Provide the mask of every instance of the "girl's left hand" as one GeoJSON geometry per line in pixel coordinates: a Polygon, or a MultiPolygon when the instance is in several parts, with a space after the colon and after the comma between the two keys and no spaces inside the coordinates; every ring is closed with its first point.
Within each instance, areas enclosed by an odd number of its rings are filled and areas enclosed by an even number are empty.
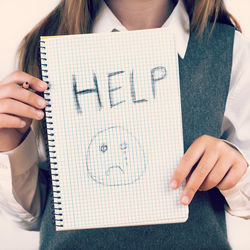
{"type": "Polygon", "coordinates": [[[187,178],[187,182],[180,197],[180,202],[184,205],[188,205],[193,198],[197,190],[206,191],[215,187],[224,190],[229,189],[236,185],[247,170],[247,163],[241,153],[222,140],[207,135],[203,135],[194,141],[182,158],[174,173],[169,185],[173,189],[179,188],[183,181],[187,178]]]}

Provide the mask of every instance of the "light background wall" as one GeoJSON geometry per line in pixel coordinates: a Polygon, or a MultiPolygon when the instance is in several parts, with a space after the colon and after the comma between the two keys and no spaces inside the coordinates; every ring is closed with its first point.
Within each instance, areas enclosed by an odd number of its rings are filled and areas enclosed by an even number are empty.
{"type": "MultiPolygon", "coordinates": [[[[9,1],[0,0],[0,80],[1,80],[15,69],[15,53],[18,45],[25,34],[42,18],[60,1],[56,0],[7,0],[9,1]]],[[[16,228],[0,211],[0,250],[15,249],[23,249],[30,250],[37,249],[38,245],[39,237],[38,233],[30,232],[26,232],[16,228]]],[[[250,221],[244,220],[227,215],[228,235],[234,250],[250,250],[250,221]]],[[[250,39],[250,0],[226,0],[229,9],[238,20],[241,25],[243,30],[243,34],[250,39]]]]}

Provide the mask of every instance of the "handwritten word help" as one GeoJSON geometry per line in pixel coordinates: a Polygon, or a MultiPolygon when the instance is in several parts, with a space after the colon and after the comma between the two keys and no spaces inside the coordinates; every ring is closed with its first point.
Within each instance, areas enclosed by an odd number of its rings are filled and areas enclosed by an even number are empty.
{"type": "MultiPolygon", "coordinates": [[[[117,76],[121,76],[129,73],[129,78],[128,82],[130,90],[131,101],[135,104],[147,102],[149,100],[142,98],[137,100],[137,95],[135,86],[136,84],[134,78],[134,71],[127,72],[122,70],[113,72],[107,74],[108,93],[109,101],[109,108],[113,108],[127,101],[121,97],[118,93],[124,86],[117,80],[117,76]]],[[[98,103],[99,109],[100,111],[104,105],[101,97],[98,78],[97,79],[97,75],[94,71],[92,75],[93,83],[93,88],[83,89],[78,90],[78,83],[76,79],[76,75],[74,74],[72,75],[73,83],[73,93],[78,113],[82,113],[81,104],[79,98],[81,96],[83,97],[87,95],[94,95],[98,103]]],[[[151,78],[150,85],[151,83],[152,96],[155,100],[156,97],[156,90],[157,86],[162,80],[167,78],[167,68],[162,66],[158,66],[151,69],[149,73],[151,78]]]]}

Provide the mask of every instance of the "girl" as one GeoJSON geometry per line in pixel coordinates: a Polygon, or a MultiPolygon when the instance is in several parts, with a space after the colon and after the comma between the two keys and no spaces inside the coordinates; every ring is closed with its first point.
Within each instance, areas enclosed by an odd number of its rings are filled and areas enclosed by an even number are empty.
{"type": "Polygon", "coordinates": [[[23,227],[30,229],[40,229],[41,233],[40,249],[209,249],[231,249],[227,241],[224,210],[224,200],[218,189],[223,193],[229,204],[231,213],[247,218],[250,214],[247,187],[250,182],[247,172],[248,160],[250,156],[250,137],[247,131],[250,118],[248,97],[250,76],[247,71],[250,65],[249,47],[235,28],[240,30],[239,25],[227,11],[222,0],[176,1],[172,0],[121,0],[117,1],[85,0],[62,0],[56,8],[25,37],[20,48],[20,71],[14,72],[2,81],[0,88],[0,150],[10,157],[13,190],[8,199],[21,205],[16,212],[16,206],[4,206],[11,213],[15,213],[23,227]],[[47,173],[48,163],[39,158],[33,130],[40,136],[38,142],[46,138],[43,126],[34,126],[34,130],[29,129],[33,120],[42,125],[46,103],[41,94],[47,89],[47,84],[41,81],[39,50],[40,36],[53,35],[104,32],[156,28],[172,28],[176,37],[176,44],[179,57],[182,104],[183,129],[185,153],[172,178],[170,185],[173,189],[179,188],[182,182],[189,177],[179,201],[184,205],[190,205],[190,214],[187,222],[176,224],[56,232],[53,222],[51,203],[51,188],[47,173]],[[33,91],[20,87],[27,81],[33,91]]]}

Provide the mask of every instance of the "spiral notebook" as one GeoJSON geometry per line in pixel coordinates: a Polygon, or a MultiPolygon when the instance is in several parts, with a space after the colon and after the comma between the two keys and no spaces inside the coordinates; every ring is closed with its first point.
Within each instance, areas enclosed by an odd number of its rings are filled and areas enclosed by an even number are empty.
{"type": "Polygon", "coordinates": [[[48,103],[46,110],[46,116],[50,161],[53,186],[56,230],[64,230],[115,227],[184,222],[188,216],[188,208],[179,204],[179,197],[183,187],[174,191],[169,188],[169,180],[183,154],[183,142],[180,95],[178,60],[173,34],[167,29],[153,29],[150,30],[48,37],[41,37],[41,60],[43,80],[49,83],[49,89],[44,93],[48,103]]]}

